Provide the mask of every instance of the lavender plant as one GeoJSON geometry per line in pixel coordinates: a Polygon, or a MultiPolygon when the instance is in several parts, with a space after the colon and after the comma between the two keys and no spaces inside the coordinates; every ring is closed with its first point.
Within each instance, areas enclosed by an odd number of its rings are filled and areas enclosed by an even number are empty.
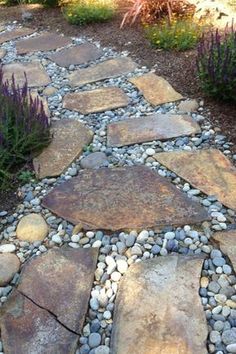
{"type": "Polygon", "coordinates": [[[226,26],[224,33],[222,34],[217,30],[213,33],[203,35],[199,44],[197,59],[197,66],[198,74],[203,90],[210,96],[227,101],[236,102],[236,31],[233,23],[232,26],[226,26]]]}
{"type": "Polygon", "coordinates": [[[3,69],[0,66],[0,188],[4,188],[12,176],[12,171],[16,172],[17,166],[29,160],[44,147],[48,145],[51,139],[49,127],[49,119],[45,113],[42,102],[39,98],[33,99],[31,96],[28,88],[27,79],[21,89],[18,85],[17,86],[13,75],[11,81],[4,81],[3,69]]]}

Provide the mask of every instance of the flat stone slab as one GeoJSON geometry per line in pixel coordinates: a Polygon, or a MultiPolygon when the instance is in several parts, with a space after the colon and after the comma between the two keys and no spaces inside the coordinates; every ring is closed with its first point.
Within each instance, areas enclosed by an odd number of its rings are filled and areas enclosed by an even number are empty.
{"type": "Polygon", "coordinates": [[[174,90],[174,88],[163,78],[152,73],[149,73],[135,78],[131,78],[129,81],[137,87],[142,93],[147,101],[154,106],[162,104],[179,100],[183,98],[183,96],[174,90]]]}
{"type": "Polygon", "coordinates": [[[17,272],[19,271],[20,267],[20,263],[19,259],[15,254],[7,253],[2,253],[4,254],[0,254],[0,287],[7,285],[12,279],[17,272]]]}
{"type": "Polygon", "coordinates": [[[35,30],[34,29],[26,28],[17,28],[17,29],[10,31],[6,31],[0,34],[0,45],[4,43],[5,42],[13,40],[18,38],[21,37],[29,35],[35,32],[35,30]]]}
{"type": "Polygon", "coordinates": [[[37,87],[44,86],[48,85],[51,81],[47,73],[43,67],[39,62],[33,62],[29,63],[15,63],[3,65],[3,68],[4,80],[11,80],[13,73],[15,78],[16,83],[20,86],[23,86],[25,82],[25,73],[27,78],[29,88],[30,87],[37,87]]]}
{"type": "Polygon", "coordinates": [[[131,166],[133,167],[118,168],[114,169],[104,168],[97,170],[85,170],[76,177],[68,181],[53,189],[43,200],[43,205],[61,217],[75,224],[81,223],[84,228],[110,230],[114,231],[118,230],[143,229],[158,226],[171,225],[194,224],[209,219],[206,210],[198,203],[192,201],[164,178],[160,176],[147,167],[143,166],[131,166]]]}
{"type": "Polygon", "coordinates": [[[30,353],[39,354],[45,353],[52,354],[56,353],[61,354],[74,354],[76,350],[79,336],[67,329],[56,320],[56,318],[44,309],[39,307],[16,290],[9,298],[6,304],[4,305],[0,319],[1,338],[5,353],[30,354],[30,353]]]}
{"type": "Polygon", "coordinates": [[[203,263],[203,259],[194,257],[182,256],[168,256],[142,262],[131,265],[129,269],[120,283],[118,295],[116,301],[111,342],[111,350],[112,354],[150,354],[207,354],[206,343],[208,332],[204,311],[199,296],[199,285],[201,270],[203,263]]]}
{"type": "Polygon", "coordinates": [[[43,33],[43,34],[33,38],[25,39],[22,40],[17,42],[16,46],[17,54],[23,54],[41,51],[49,51],[57,49],[68,45],[71,43],[71,39],[68,37],[63,36],[58,34],[52,33],[46,32],[48,33],[43,33]]]}
{"type": "Polygon", "coordinates": [[[5,56],[6,52],[6,50],[4,49],[0,49],[0,60],[5,56]]]}
{"type": "Polygon", "coordinates": [[[201,132],[200,126],[190,117],[186,115],[186,116],[166,114],[155,114],[145,117],[141,118],[137,118],[128,119],[114,123],[108,125],[107,142],[108,146],[113,146],[117,147],[139,143],[147,142],[155,140],[164,140],[176,137],[188,135],[196,134],[201,132]]]}
{"type": "Polygon", "coordinates": [[[225,156],[223,153],[216,149],[210,149],[208,150],[200,150],[193,152],[182,151],[178,152],[161,153],[154,155],[154,158],[163,165],[174,172],[181,177],[186,180],[193,186],[208,195],[215,195],[219,201],[226,206],[232,209],[236,209],[236,170],[229,160],[225,156]]]}
{"type": "Polygon", "coordinates": [[[224,254],[228,256],[234,268],[235,271],[236,269],[236,230],[232,230],[230,231],[220,232],[214,233],[214,234],[211,238],[211,240],[213,240],[224,254]]]}
{"type": "Polygon", "coordinates": [[[60,323],[72,331],[79,334],[82,328],[87,310],[91,290],[93,283],[98,253],[98,248],[93,248],[87,249],[55,248],[42,255],[32,259],[24,266],[22,275],[17,290],[38,305],[53,314],[60,323]]]}
{"type": "Polygon", "coordinates": [[[127,74],[133,71],[138,67],[136,63],[130,58],[126,57],[121,57],[123,58],[110,59],[91,67],[84,69],[80,69],[72,73],[69,77],[70,84],[74,87],[79,86],[85,85],[85,84],[103,80],[127,74]]]}
{"type": "Polygon", "coordinates": [[[33,160],[33,164],[37,177],[41,179],[47,177],[54,177],[58,176],[63,173],[76,158],[80,155],[83,150],[83,147],[91,142],[93,136],[93,132],[86,127],[85,125],[78,121],[72,120],[61,120],[52,123],[52,128],[51,128],[53,136],[52,140],[49,146],[43,150],[41,154],[33,160]]]}
{"type": "Polygon", "coordinates": [[[63,102],[63,108],[80,112],[81,114],[85,114],[96,113],[105,111],[119,108],[127,106],[129,102],[128,96],[124,92],[122,89],[114,87],[107,87],[90,91],[86,91],[77,93],[72,93],[65,95],[63,102]]]}
{"type": "Polygon", "coordinates": [[[89,43],[85,43],[78,46],[73,47],[64,49],[53,54],[49,56],[50,61],[51,60],[60,66],[64,67],[68,67],[73,64],[74,65],[84,64],[85,63],[99,59],[103,54],[103,50],[99,49],[94,45],[89,43]]]}

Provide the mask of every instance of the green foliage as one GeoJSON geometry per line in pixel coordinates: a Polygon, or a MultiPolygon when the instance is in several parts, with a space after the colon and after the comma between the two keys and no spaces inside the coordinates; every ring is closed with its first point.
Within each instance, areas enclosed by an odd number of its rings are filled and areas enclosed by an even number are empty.
{"type": "Polygon", "coordinates": [[[92,23],[101,22],[105,22],[109,20],[114,16],[115,12],[115,4],[114,0],[78,0],[74,2],[67,4],[63,9],[63,13],[65,17],[70,24],[81,25],[92,23]]]}
{"type": "Polygon", "coordinates": [[[18,176],[18,180],[22,182],[24,184],[29,183],[34,177],[34,173],[33,175],[32,171],[28,170],[23,171],[19,172],[18,176]]]}

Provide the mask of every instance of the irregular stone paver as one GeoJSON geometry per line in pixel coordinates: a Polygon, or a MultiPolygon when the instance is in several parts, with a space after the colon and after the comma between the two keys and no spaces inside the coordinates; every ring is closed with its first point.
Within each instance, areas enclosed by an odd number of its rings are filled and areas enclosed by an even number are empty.
{"type": "Polygon", "coordinates": [[[115,169],[103,168],[96,170],[88,170],[84,171],[77,177],[58,186],[43,199],[43,205],[48,209],[75,224],[82,223],[85,228],[94,229],[116,230],[127,229],[143,229],[148,227],[152,227],[166,225],[176,225],[197,223],[208,218],[205,209],[198,204],[192,201],[165,179],[145,166],[134,166],[130,167],[120,168],[115,169]]]}
{"type": "Polygon", "coordinates": [[[4,49],[0,49],[0,60],[5,56],[6,52],[6,50],[4,49]]]}
{"type": "Polygon", "coordinates": [[[218,232],[213,235],[211,239],[217,243],[217,246],[219,246],[221,250],[224,254],[228,256],[234,268],[235,271],[236,269],[236,230],[231,230],[233,231],[218,232]]]}
{"type": "Polygon", "coordinates": [[[174,90],[172,86],[163,78],[152,73],[149,73],[135,78],[131,78],[129,81],[137,87],[143,94],[146,100],[154,106],[162,104],[179,100],[183,98],[183,96],[174,90]]]}
{"type": "Polygon", "coordinates": [[[23,241],[33,242],[38,241],[42,241],[47,235],[49,231],[49,228],[43,217],[39,214],[32,213],[25,216],[21,218],[17,226],[16,233],[17,238],[23,241]]]}
{"type": "Polygon", "coordinates": [[[44,353],[53,354],[74,354],[76,350],[78,340],[78,336],[68,330],[56,320],[57,319],[47,311],[39,307],[16,290],[10,297],[4,306],[2,311],[3,313],[0,319],[1,338],[4,349],[4,353],[31,354],[40,354],[44,353]]]}
{"type": "Polygon", "coordinates": [[[174,115],[168,114],[157,114],[141,118],[134,118],[121,121],[114,123],[108,125],[107,142],[108,146],[121,146],[128,145],[156,140],[163,140],[180,136],[187,135],[196,134],[201,132],[200,126],[189,116],[174,115]]]}
{"type": "Polygon", "coordinates": [[[68,67],[73,64],[73,65],[77,65],[85,63],[99,59],[103,54],[103,51],[99,49],[94,45],[89,43],[85,43],[78,46],[73,47],[65,49],[62,50],[49,56],[49,59],[56,63],[60,66],[64,67],[68,67]]]}
{"type": "Polygon", "coordinates": [[[38,178],[50,177],[57,176],[64,172],[71,163],[82,153],[83,147],[91,142],[94,133],[90,130],[83,124],[78,121],[72,120],[60,120],[62,121],[53,122],[52,127],[52,131],[53,137],[52,141],[48,147],[44,149],[42,153],[37,157],[33,161],[35,171],[38,178]]]}
{"type": "Polygon", "coordinates": [[[193,99],[191,100],[186,100],[181,102],[178,106],[179,111],[188,113],[189,112],[196,112],[198,110],[199,106],[198,102],[196,102],[198,101],[193,99]]]}
{"type": "Polygon", "coordinates": [[[43,34],[33,38],[25,39],[22,40],[17,42],[16,46],[17,54],[24,54],[33,52],[54,50],[68,45],[71,43],[71,39],[68,37],[63,36],[58,34],[52,33],[46,32],[48,33],[43,33],[43,34]]]}
{"type": "Polygon", "coordinates": [[[94,152],[83,158],[80,162],[80,164],[81,168],[86,169],[94,169],[99,168],[103,166],[108,163],[107,157],[105,153],[101,152],[94,152]]]}
{"type": "Polygon", "coordinates": [[[178,256],[170,256],[168,257],[159,257],[155,259],[138,263],[131,266],[121,282],[116,303],[111,342],[111,350],[112,354],[187,354],[207,354],[206,341],[208,332],[204,313],[198,292],[201,270],[203,263],[203,259],[190,257],[178,256]]]}
{"type": "Polygon", "coordinates": [[[14,276],[19,270],[20,266],[20,262],[18,257],[14,254],[8,253],[3,253],[5,254],[0,254],[0,287],[7,285],[12,279],[14,276]]]}
{"type": "Polygon", "coordinates": [[[25,73],[27,78],[29,88],[30,87],[36,87],[45,86],[49,84],[51,80],[50,79],[47,73],[43,67],[39,62],[33,62],[29,63],[14,63],[3,65],[3,69],[4,79],[7,80],[11,80],[13,73],[15,78],[16,83],[20,86],[23,86],[25,82],[25,73]]]}
{"type": "Polygon", "coordinates": [[[74,110],[78,111],[82,114],[96,113],[123,107],[127,106],[129,102],[128,96],[127,96],[122,89],[114,87],[107,87],[105,88],[98,89],[91,91],[87,91],[76,93],[70,93],[65,96],[63,102],[63,107],[70,110],[74,110]]]}
{"type": "Polygon", "coordinates": [[[123,58],[118,58],[105,61],[94,66],[84,69],[80,69],[74,72],[69,76],[70,84],[75,87],[77,86],[81,86],[85,84],[103,80],[121,75],[124,75],[135,70],[137,68],[137,64],[131,59],[127,57],[121,57],[123,58]]]}
{"type": "Polygon", "coordinates": [[[184,151],[176,152],[160,153],[153,156],[159,162],[187,181],[196,188],[209,195],[214,195],[223,204],[232,209],[236,209],[236,170],[229,160],[225,157],[223,153],[216,149],[211,149],[207,150],[200,150],[193,152],[188,152],[184,151]]]}
{"type": "Polygon", "coordinates": [[[0,34],[0,45],[4,43],[5,42],[13,40],[18,38],[21,37],[29,35],[35,32],[35,30],[28,28],[18,28],[11,31],[5,31],[5,32],[0,34]]]}
{"type": "Polygon", "coordinates": [[[98,253],[98,248],[82,249],[63,248],[59,249],[52,249],[46,253],[36,258],[31,259],[24,267],[20,282],[17,290],[30,299],[39,306],[47,310],[55,316],[56,316],[58,321],[69,329],[77,333],[81,331],[86,313],[95,272],[98,253]]]}

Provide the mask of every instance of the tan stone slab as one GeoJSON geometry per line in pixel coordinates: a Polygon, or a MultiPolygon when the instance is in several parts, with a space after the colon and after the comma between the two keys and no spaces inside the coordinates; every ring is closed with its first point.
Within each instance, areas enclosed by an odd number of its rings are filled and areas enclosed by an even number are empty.
{"type": "MultiPolygon", "coordinates": [[[[4,349],[4,353],[8,354],[12,353],[23,354],[40,354],[44,353],[51,354],[74,354],[76,350],[79,336],[67,329],[57,321],[57,319],[46,310],[38,306],[17,291],[15,291],[10,297],[2,309],[2,315],[0,312],[0,322],[1,338],[4,349]]],[[[35,278],[33,286],[37,282],[35,278]]],[[[45,278],[48,276],[45,273],[45,278]]]]}
{"type": "Polygon", "coordinates": [[[126,57],[121,57],[123,58],[118,58],[105,61],[94,66],[84,69],[80,69],[72,73],[69,77],[70,82],[71,86],[75,87],[77,86],[81,86],[85,84],[103,80],[127,74],[133,71],[137,68],[137,64],[130,58],[126,57]]]}
{"type": "Polygon", "coordinates": [[[17,63],[7,64],[3,66],[4,81],[5,80],[11,80],[13,73],[15,78],[16,83],[20,86],[23,86],[25,82],[25,73],[27,78],[29,88],[30,87],[37,87],[44,86],[48,85],[51,81],[47,73],[43,67],[39,62],[33,62],[29,63],[17,63]]]}
{"type": "Polygon", "coordinates": [[[43,200],[43,205],[61,217],[75,224],[81,223],[84,228],[110,230],[114,231],[128,229],[126,230],[151,228],[157,226],[171,225],[194,224],[202,221],[208,219],[206,211],[200,204],[192,201],[183,193],[165,179],[147,167],[143,166],[134,166],[114,169],[104,168],[97,170],[85,170],[76,177],[69,181],[62,184],[51,191],[43,200]]]}
{"type": "Polygon", "coordinates": [[[233,209],[236,209],[236,170],[229,160],[225,157],[223,153],[216,149],[210,149],[208,150],[200,150],[193,152],[180,151],[180,152],[161,153],[154,155],[155,159],[162,164],[190,183],[193,186],[208,195],[215,195],[219,201],[226,206],[233,209]]]}
{"type": "Polygon", "coordinates": [[[82,329],[87,309],[94,278],[98,254],[98,248],[92,248],[88,249],[84,248],[78,249],[69,248],[55,248],[40,256],[32,259],[25,264],[17,290],[38,305],[53,314],[61,324],[65,326],[69,329],[79,334],[82,329]]]}
{"type": "Polygon", "coordinates": [[[0,60],[5,56],[6,52],[6,50],[4,49],[0,49],[0,60]]]}
{"type": "Polygon", "coordinates": [[[108,125],[107,142],[108,146],[114,146],[118,147],[131,144],[147,142],[155,140],[163,140],[181,136],[196,134],[201,132],[200,126],[190,117],[186,115],[184,116],[180,115],[162,114],[156,114],[148,116],[141,118],[134,118],[116,122],[108,125]]]}
{"type": "Polygon", "coordinates": [[[17,28],[17,29],[10,31],[5,31],[5,32],[0,34],[0,44],[2,44],[2,43],[16,39],[20,37],[26,36],[31,34],[35,32],[35,30],[34,29],[26,28],[17,28]]]}
{"type": "Polygon", "coordinates": [[[136,78],[131,78],[129,81],[137,87],[142,93],[147,101],[154,106],[162,104],[179,100],[183,98],[183,96],[174,90],[172,86],[163,78],[152,73],[148,73],[136,78]]]}
{"type": "Polygon", "coordinates": [[[58,176],[65,171],[72,162],[82,153],[83,147],[91,142],[93,136],[93,132],[86,127],[81,122],[73,120],[62,120],[53,123],[52,128],[53,139],[49,146],[43,150],[41,154],[33,160],[34,169],[38,178],[58,176]]]}
{"type": "Polygon", "coordinates": [[[103,54],[103,50],[99,49],[94,45],[89,43],[85,43],[78,46],[73,47],[64,49],[60,51],[49,56],[49,59],[56,63],[60,66],[65,67],[69,67],[71,64],[76,65],[82,64],[99,59],[103,54]]]}
{"type": "Polygon", "coordinates": [[[236,230],[229,230],[231,231],[220,232],[214,233],[212,237],[211,238],[217,245],[224,254],[229,257],[230,260],[234,268],[235,271],[236,269],[236,230]]]}
{"type": "Polygon", "coordinates": [[[199,296],[199,286],[201,270],[203,263],[203,259],[194,257],[182,256],[170,256],[166,257],[160,257],[131,265],[129,269],[120,283],[118,295],[116,300],[111,343],[111,354],[207,354],[206,341],[208,333],[205,315],[199,296]]]}
{"type": "Polygon", "coordinates": [[[71,39],[68,37],[63,36],[58,34],[52,33],[46,32],[48,33],[43,33],[43,34],[36,37],[22,40],[17,42],[16,46],[17,52],[17,54],[24,54],[33,52],[44,51],[49,51],[69,45],[71,43],[71,39]]]}
{"type": "Polygon", "coordinates": [[[105,111],[119,108],[127,106],[129,102],[128,96],[124,92],[122,89],[114,87],[107,87],[105,88],[98,89],[91,91],[87,91],[76,93],[72,93],[65,95],[63,102],[63,108],[80,112],[81,114],[85,114],[96,113],[105,111]]]}

